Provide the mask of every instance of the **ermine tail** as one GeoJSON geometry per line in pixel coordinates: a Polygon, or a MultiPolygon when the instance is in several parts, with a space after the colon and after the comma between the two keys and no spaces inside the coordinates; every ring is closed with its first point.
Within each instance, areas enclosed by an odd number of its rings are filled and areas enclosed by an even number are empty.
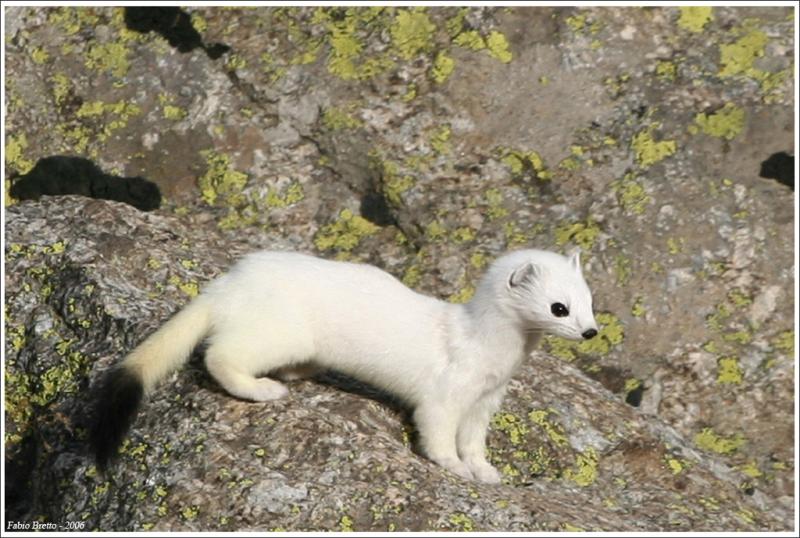
{"type": "Polygon", "coordinates": [[[201,296],[195,299],[136,348],[118,365],[114,367],[107,373],[97,396],[90,436],[90,443],[99,467],[104,469],[115,455],[134,419],[143,396],[151,391],[159,381],[187,362],[195,346],[206,334],[210,327],[210,304],[207,298],[201,296]]]}

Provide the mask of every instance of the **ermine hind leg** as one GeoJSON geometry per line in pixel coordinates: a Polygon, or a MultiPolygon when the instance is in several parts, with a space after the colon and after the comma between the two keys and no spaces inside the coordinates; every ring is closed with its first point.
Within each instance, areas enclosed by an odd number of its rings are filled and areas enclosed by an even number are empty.
{"type": "Polygon", "coordinates": [[[256,401],[265,401],[278,399],[288,395],[288,389],[280,382],[264,377],[260,378],[256,377],[252,367],[248,368],[252,363],[251,361],[243,360],[241,356],[234,355],[235,351],[219,343],[213,343],[206,352],[206,367],[214,379],[229,393],[239,398],[256,401]]]}

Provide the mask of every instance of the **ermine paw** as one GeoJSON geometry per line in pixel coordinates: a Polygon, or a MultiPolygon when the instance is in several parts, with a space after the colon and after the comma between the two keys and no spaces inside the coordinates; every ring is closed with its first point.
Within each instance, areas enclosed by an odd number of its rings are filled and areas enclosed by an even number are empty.
{"type": "Polygon", "coordinates": [[[286,386],[276,381],[266,378],[255,379],[253,390],[251,396],[252,400],[261,402],[279,399],[288,395],[289,391],[286,386]]]}
{"type": "Polygon", "coordinates": [[[501,482],[502,477],[495,467],[485,461],[474,461],[467,464],[474,478],[479,481],[485,483],[496,484],[501,482]]]}
{"type": "Polygon", "coordinates": [[[462,478],[469,480],[473,480],[474,478],[470,470],[465,463],[457,459],[448,459],[444,460],[437,460],[436,462],[445,469],[454,474],[462,478]]]}

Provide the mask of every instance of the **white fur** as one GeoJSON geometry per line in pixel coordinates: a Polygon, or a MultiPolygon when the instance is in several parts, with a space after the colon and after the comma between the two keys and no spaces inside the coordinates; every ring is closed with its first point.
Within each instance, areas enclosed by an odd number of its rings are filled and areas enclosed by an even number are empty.
{"type": "Polygon", "coordinates": [[[400,396],[414,408],[414,418],[426,456],[459,476],[497,483],[501,477],[485,458],[485,437],[492,414],[498,409],[511,376],[545,331],[577,340],[586,329],[596,329],[589,289],[582,276],[577,253],[570,258],[546,251],[522,250],[502,256],[492,264],[471,301],[464,305],[451,304],[414,292],[386,272],[369,265],[329,261],[302,254],[265,251],[249,254],[140,346],[122,363],[140,376],[147,392],[170,371],[186,361],[192,345],[207,336],[206,364],[210,373],[231,395],[262,402],[287,395],[287,388],[276,380],[257,376],[272,373],[287,380],[314,373],[319,368],[335,369],[400,396]],[[569,316],[557,318],[550,311],[555,301],[569,308],[569,316]]]}

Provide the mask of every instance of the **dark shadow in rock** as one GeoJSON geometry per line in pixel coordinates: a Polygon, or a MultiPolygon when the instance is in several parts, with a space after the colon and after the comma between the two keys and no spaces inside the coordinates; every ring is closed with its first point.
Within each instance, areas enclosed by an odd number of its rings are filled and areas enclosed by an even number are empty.
{"type": "Polygon", "coordinates": [[[315,382],[332,387],[339,390],[377,401],[388,407],[393,411],[405,416],[406,420],[410,420],[410,409],[408,405],[400,399],[389,393],[378,388],[360,381],[345,374],[331,370],[328,370],[312,378],[315,382]]]}
{"type": "Polygon", "coordinates": [[[773,154],[767,159],[761,163],[759,176],[763,178],[774,179],[782,184],[787,186],[794,192],[794,158],[786,152],[779,152],[773,154]]]}
{"type": "Polygon", "coordinates": [[[142,33],[154,31],[160,35],[182,54],[198,48],[202,48],[211,59],[217,59],[231,48],[227,45],[220,43],[205,45],[200,34],[192,24],[190,15],[178,7],[125,7],[125,26],[130,30],[142,33]]]}
{"type": "Polygon", "coordinates": [[[13,452],[8,448],[5,457],[5,486],[4,490],[5,504],[5,516],[7,521],[17,521],[22,520],[30,513],[33,496],[33,485],[32,474],[37,465],[39,446],[36,442],[33,435],[29,433],[15,446],[13,452]]]}
{"type": "Polygon", "coordinates": [[[628,392],[625,399],[626,403],[632,406],[637,407],[641,406],[642,397],[645,390],[643,384],[640,383],[636,388],[628,392]]]}
{"type": "Polygon", "coordinates": [[[396,225],[396,221],[387,202],[385,197],[381,194],[374,191],[369,191],[361,197],[360,210],[361,216],[367,220],[379,226],[383,226],[396,225]]]}
{"type": "Polygon", "coordinates": [[[37,200],[43,195],[77,195],[126,203],[144,211],[148,211],[159,208],[161,201],[161,194],[157,184],[140,177],[123,177],[106,174],[90,160],[84,158],[67,156],[51,156],[40,159],[29,173],[16,179],[10,190],[10,196],[20,200],[37,200]]]}

